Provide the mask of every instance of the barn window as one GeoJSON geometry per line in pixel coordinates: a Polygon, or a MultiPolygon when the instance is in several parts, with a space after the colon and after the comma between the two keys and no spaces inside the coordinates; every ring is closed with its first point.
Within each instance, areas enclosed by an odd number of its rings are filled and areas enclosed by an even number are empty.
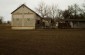
{"type": "Polygon", "coordinates": [[[27,18],[28,22],[30,19],[31,18],[27,18]]]}
{"type": "Polygon", "coordinates": [[[16,20],[18,21],[20,19],[17,18],[16,20]]]}

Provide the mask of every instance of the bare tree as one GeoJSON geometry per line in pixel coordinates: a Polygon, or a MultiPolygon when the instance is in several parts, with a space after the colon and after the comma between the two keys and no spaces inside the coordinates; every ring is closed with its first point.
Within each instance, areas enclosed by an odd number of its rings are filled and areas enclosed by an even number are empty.
{"type": "Polygon", "coordinates": [[[83,5],[82,12],[84,15],[85,13],[85,3],[83,3],[82,7],[83,5]]]}
{"type": "Polygon", "coordinates": [[[47,5],[43,2],[41,2],[36,9],[37,11],[41,16],[41,17],[46,18],[44,17],[49,17],[53,19],[58,16],[58,9],[56,5],[50,5],[52,6],[47,5]]]}
{"type": "Polygon", "coordinates": [[[48,15],[53,19],[58,16],[58,9],[56,5],[53,5],[48,7],[49,8],[48,11],[49,14],[48,15]]]}
{"type": "Polygon", "coordinates": [[[71,9],[69,9],[72,13],[74,16],[74,18],[77,18],[78,15],[81,14],[81,10],[82,11],[78,4],[73,4],[75,5],[71,6],[71,9]]]}
{"type": "Polygon", "coordinates": [[[70,18],[71,19],[75,19],[80,18],[80,17],[82,14],[82,9],[78,6],[80,5],[75,4],[74,5],[68,6],[68,9],[64,11],[63,10],[63,15],[65,19],[70,18]],[[80,14],[81,14],[81,15],[80,16],[80,14]]]}
{"type": "Polygon", "coordinates": [[[44,17],[48,15],[47,9],[48,10],[47,6],[44,2],[40,2],[40,3],[36,9],[37,11],[41,16],[41,17],[45,18],[44,17]]]}
{"type": "Polygon", "coordinates": [[[3,22],[3,19],[2,21],[3,17],[1,15],[0,17],[0,24],[4,23],[3,22]]]}
{"type": "Polygon", "coordinates": [[[63,17],[63,11],[59,9],[58,10],[57,17],[58,19],[62,19],[63,17]]]}

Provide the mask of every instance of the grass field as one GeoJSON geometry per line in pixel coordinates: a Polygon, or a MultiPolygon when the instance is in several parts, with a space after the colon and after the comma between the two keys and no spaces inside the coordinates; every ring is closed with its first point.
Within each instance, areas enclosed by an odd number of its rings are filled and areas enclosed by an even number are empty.
{"type": "Polygon", "coordinates": [[[48,30],[44,29],[46,30],[0,30],[0,55],[85,55],[85,29],[49,29],[51,30],[47,29],[48,30]]]}

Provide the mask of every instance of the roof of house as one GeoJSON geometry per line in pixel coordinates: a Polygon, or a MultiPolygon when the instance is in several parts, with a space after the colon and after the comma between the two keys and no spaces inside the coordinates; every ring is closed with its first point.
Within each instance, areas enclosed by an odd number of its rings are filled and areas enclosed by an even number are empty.
{"type": "Polygon", "coordinates": [[[56,21],[85,21],[85,19],[56,19],[56,21]]]}
{"type": "Polygon", "coordinates": [[[16,11],[23,6],[24,6],[29,9],[33,12],[37,15],[37,16],[42,17],[34,11],[24,4],[23,4],[20,6],[11,13],[12,14],[16,11]]]}
{"type": "Polygon", "coordinates": [[[52,20],[52,18],[43,18],[43,20],[47,20],[48,21],[52,20]]]}

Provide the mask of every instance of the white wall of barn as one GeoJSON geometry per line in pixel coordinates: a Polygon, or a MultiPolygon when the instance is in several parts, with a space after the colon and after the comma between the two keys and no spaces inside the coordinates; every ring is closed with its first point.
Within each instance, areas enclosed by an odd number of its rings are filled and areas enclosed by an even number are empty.
{"type": "Polygon", "coordinates": [[[27,8],[22,6],[22,7],[15,11],[12,15],[12,29],[35,29],[35,25],[36,21],[35,13],[31,11],[31,10],[27,8]]]}

